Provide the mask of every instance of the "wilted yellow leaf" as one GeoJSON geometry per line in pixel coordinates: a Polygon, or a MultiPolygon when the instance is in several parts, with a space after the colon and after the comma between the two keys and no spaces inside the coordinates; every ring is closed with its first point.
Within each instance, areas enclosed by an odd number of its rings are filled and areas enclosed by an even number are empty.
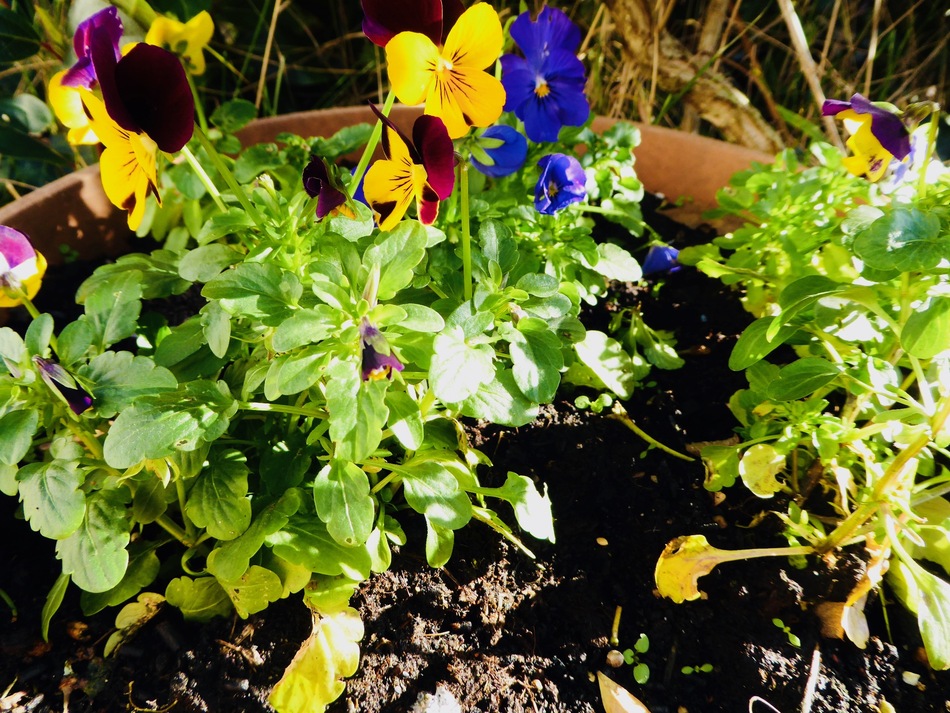
{"type": "Polygon", "coordinates": [[[740,461],[738,470],[740,476],[747,487],[757,496],[763,498],[770,498],[782,488],[782,484],[774,477],[785,468],[786,456],[781,454],[773,447],[767,444],[756,444],[746,450],[740,461]]]}
{"type": "Polygon", "coordinates": [[[721,561],[717,556],[719,551],[712,547],[703,535],[692,535],[674,539],[666,545],[657,563],[655,571],[655,581],[660,594],[671,599],[677,603],[698,599],[702,595],[697,586],[698,578],[710,572],[721,561]]]}

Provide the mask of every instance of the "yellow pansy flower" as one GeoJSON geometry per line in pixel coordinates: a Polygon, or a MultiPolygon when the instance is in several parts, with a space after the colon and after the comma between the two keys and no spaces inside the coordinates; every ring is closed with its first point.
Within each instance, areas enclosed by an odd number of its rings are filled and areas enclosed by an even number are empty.
{"type": "Polygon", "coordinates": [[[63,86],[62,81],[68,70],[64,70],[55,74],[50,80],[47,91],[48,100],[57,118],[68,128],[67,140],[73,145],[98,144],[99,140],[89,123],[89,119],[84,111],[78,87],[63,86]]]}
{"type": "Polygon", "coordinates": [[[164,16],[158,16],[153,22],[145,38],[146,43],[165,48],[180,56],[184,60],[186,67],[191,74],[196,76],[204,73],[206,68],[203,50],[209,43],[214,30],[214,24],[208,11],[201,11],[186,23],[164,16]]]}
{"type": "Polygon", "coordinates": [[[846,142],[847,147],[852,154],[842,159],[842,164],[852,175],[865,177],[872,182],[876,182],[882,177],[894,156],[888,151],[874,135],[871,128],[872,116],[868,114],[859,115],[849,110],[838,115],[843,121],[845,127],[850,135],[846,142]]]}
{"type": "Polygon", "coordinates": [[[385,46],[392,88],[398,100],[409,105],[425,102],[425,114],[442,118],[451,138],[465,136],[470,126],[487,127],[498,119],[505,103],[505,91],[500,81],[484,71],[498,59],[503,47],[503,32],[497,12],[487,3],[478,3],[466,10],[451,29],[441,50],[428,36],[415,32],[401,32],[391,39],[385,46]]]}
{"type": "Polygon", "coordinates": [[[100,170],[103,187],[108,198],[114,205],[128,211],[128,225],[131,230],[137,229],[144,215],[146,199],[151,193],[161,205],[160,196],[158,192],[156,167],[157,145],[149,136],[122,128],[110,117],[103,102],[90,92],[82,89],[82,99],[92,128],[105,147],[100,157],[100,170]]]}

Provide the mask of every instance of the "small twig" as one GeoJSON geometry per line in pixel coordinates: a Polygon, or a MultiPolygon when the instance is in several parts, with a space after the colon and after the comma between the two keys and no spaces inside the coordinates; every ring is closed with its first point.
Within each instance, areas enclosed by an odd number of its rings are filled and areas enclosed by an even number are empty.
{"type": "Polygon", "coordinates": [[[619,402],[615,402],[611,413],[606,416],[612,418],[621,422],[645,441],[649,444],[677,458],[687,461],[694,461],[695,459],[687,455],[681,453],[671,448],[660,442],[645,432],[638,426],[634,422],[619,402]]]}
{"type": "Polygon", "coordinates": [[[266,76],[276,28],[277,19],[283,8],[281,0],[274,0],[274,7],[272,16],[265,45],[264,53],[255,102],[256,109],[260,110],[266,76]]]}
{"type": "Polygon", "coordinates": [[[873,65],[876,58],[879,36],[879,24],[881,9],[881,0],[874,0],[872,16],[870,41],[867,58],[865,63],[866,69],[864,88],[865,96],[870,96],[871,92],[871,85],[873,70],[873,65]]]}
{"type": "Polygon", "coordinates": [[[810,669],[804,692],[801,713],[810,713],[815,699],[815,694],[817,687],[821,664],[820,647],[816,644],[813,652],[810,669]]]}

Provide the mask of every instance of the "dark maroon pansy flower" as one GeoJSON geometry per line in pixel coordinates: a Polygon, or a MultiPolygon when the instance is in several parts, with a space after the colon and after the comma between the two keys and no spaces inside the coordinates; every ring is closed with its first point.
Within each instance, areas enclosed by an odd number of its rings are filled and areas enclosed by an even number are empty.
{"type": "Polygon", "coordinates": [[[50,389],[61,397],[75,414],[79,415],[93,406],[93,400],[90,394],[84,390],[62,366],[55,362],[34,356],[33,361],[39,370],[41,377],[50,389]]]}
{"type": "Polygon", "coordinates": [[[194,101],[185,72],[178,57],[162,48],[142,43],[135,46],[117,62],[108,50],[103,38],[93,42],[93,59],[107,111],[112,119],[124,129],[148,135],[162,151],[172,153],[182,148],[191,138],[194,128],[194,101]]]}
{"type": "Polygon", "coordinates": [[[304,168],[302,177],[305,191],[312,197],[318,197],[316,212],[317,219],[321,219],[346,203],[348,199],[347,195],[340,185],[331,178],[325,161],[321,157],[312,156],[308,165],[304,168]]]}
{"type": "Polygon", "coordinates": [[[63,86],[91,88],[97,80],[96,71],[93,64],[91,50],[93,37],[97,35],[111,48],[115,62],[121,57],[119,42],[123,33],[123,26],[115,7],[108,7],[94,14],[79,24],[74,35],[73,43],[77,61],[65,74],[62,81],[63,86]]]}
{"type": "Polygon", "coordinates": [[[392,353],[388,343],[380,331],[364,317],[360,326],[360,333],[362,345],[361,377],[365,381],[385,378],[392,379],[392,370],[402,371],[405,367],[392,353]]]}
{"type": "Polygon", "coordinates": [[[464,10],[461,0],[413,0],[409,2],[394,0],[361,0],[364,16],[362,27],[364,34],[375,44],[383,48],[397,34],[404,31],[418,32],[427,36],[437,45],[442,45],[449,31],[464,10]]]}

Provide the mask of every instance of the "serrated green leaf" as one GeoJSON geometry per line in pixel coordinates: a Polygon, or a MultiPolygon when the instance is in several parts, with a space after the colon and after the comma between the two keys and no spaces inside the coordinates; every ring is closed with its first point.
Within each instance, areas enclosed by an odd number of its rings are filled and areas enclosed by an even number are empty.
{"type": "Polygon", "coordinates": [[[96,593],[84,591],[81,596],[81,603],[84,614],[90,616],[108,607],[117,606],[133,597],[154,581],[158,574],[160,567],[160,561],[154,549],[150,548],[131,556],[125,575],[119,583],[110,589],[103,592],[96,593]]]}
{"type": "Polygon", "coordinates": [[[896,207],[872,223],[854,238],[853,248],[858,257],[871,267],[881,270],[895,269],[904,272],[933,269],[950,251],[950,234],[940,232],[940,219],[934,213],[926,213],[916,208],[896,207]]]}
{"type": "Polygon", "coordinates": [[[525,397],[516,384],[512,371],[507,369],[496,372],[493,379],[482,386],[459,406],[462,414],[474,418],[484,419],[497,424],[518,427],[534,421],[537,417],[539,405],[525,397]]]}
{"type": "Polygon", "coordinates": [[[499,488],[479,488],[472,490],[481,495],[499,498],[510,503],[513,507],[519,526],[535,538],[555,542],[554,526],[550,500],[546,491],[543,496],[530,478],[509,471],[504,485],[499,488]]]}
{"type": "Polygon", "coordinates": [[[181,610],[184,619],[202,622],[208,621],[217,616],[228,616],[232,610],[232,605],[229,596],[214,577],[203,577],[196,579],[184,576],[170,581],[166,588],[165,595],[167,603],[181,610]]]}
{"type": "Polygon", "coordinates": [[[315,479],[313,489],[314,501],[318,515],[325,524],[330,535],[341,545],[353,547],[365,544],[373,527],[375,516],[375,501],[370,495],[369,481],[365,472],[353,463],[334,459],[322,469],[315,479]]]}
{"type": "Polygon", "coordinates": [[[241,261],[242,257],[241,253],[227,245],[219,243],[206,244],[188,251],[182,258],[179,264],[179,275],[190,282],[207,282],[219,275],[225,269],[241,261]]]}
{"type": "Polygon", "coordinates": [[[277,145],[273,143],[263,143],[247,147],[242,150],[234,165],[234,176],[239,183],[244,184],[249,183],[261,174],[273,169],[281,168],[286,162],[277,145]]]}
{"type": "Polygon", "coordinates": [[[564,367],[560,339],[547,328],[547,324],[534,318],[520,320],[516,334],[521,338],[511,338],[509,344],[514,380],[521,392],[532,402],[547,403],[552,399],[560,382],[560,370],[564,367]]]}
{"type": "Polygon", "coordinates": [[[211,536],[222,541],[232,540],[247,529],[251,520],[251,501],[247,498],[248,488],[248,469],[245,456],[237,450],[228,449],[223,451],[215,451],[209,461],[208,465],[197,478],[189,493],[185,509],[187,515],[196,526],[206,529],[211,536]]]}
{"type": "Polygon", "coordinates": [[[377,265],[380,269],[377,296],[379,300],[390,300],[401,290],[410,284],[413,278],[413,269],[424,259],[427,238],[423,226],[416,221],[402,221],[395,229],[387,233],[382,233],[376,244],[366,250],[363,261],[367,269],[377,265]]]}
{"type": "Polygon", "coordinates": [[[72,364],[82,359],[95,339],[94,328],[86,321],[78,320],[69,323],[62,330],[58,338],[57,351],[62,365],[68,368],[72,364]]]}
{"type": "Polygon", "coordinates": [[[86,512],[86,497],[82,490],[83,476],[76,462],[54,460],[49,462],[32,463],[20,468],[17,477],[24,516],[34,530],[51,539],[61,540],[73,534],[82,525],[86,512]]]}
{"type": "Polygon", "coordinates": [[[419,449],[423,443],[425,426],[420,409],[419,404],[405,392],[391,389],[386,392],[385,402],[389,410],[388,426],[401,445],[408,451],[414,451],[419,449]]]}
{"type": "Polygon", "coordinates": [[[73,534],[57,543],[56,549],[57,557],[63,561],[63,572],[72,575],[72,580],[83,590],[93,592],[103,592],[116,586],[124,577],[129,561],[129,554],[126,548],[130,540],[129,524],[122,494],[116,491],[97,491],[86,497],[86,513],[81,525],[73,534]]]}
{"type": "Polygon", "coordinates": [[[593,266],[594,270],[608,279],[620,281],[631,282],[639,280],[642,276],[641,267],[628,251],[614,243],[599,243],[597,246],[598,260],[593,266]]]}
{"type": "Polygon", "coordinates": [[[278,713],[320,713],[343,693],[345,687],[345,679],[355,673],[359,664],[359,642],[363,636],[363,626],[357,611],[348,607],[337,613],[315,615],[313,632],[303,644],[272,691],[269,702],[278,713]]]}
{"type": "Polygon", "coordinates": [[[32,320],[26,331],[24,339],[27,349],[32,355],[42,356],[46,351],[53,333],[54,325],[53,317],[47,313],[43,313],[32,320]]]}
{"type": "Polygon", "coordinates": [[[262,611],[272,602],[280,598],[283,591],[283,585],[279,576],[275,573],[263,567],[253,564],[238,580],[219,583],[229,598],[235,610],[240,617],[246,619],[249,615],[262,611]]]}
{"type": "Polygon", "coordinates": [[[244,262],[210,280],[201,291],[205,298],[220,300],[221,304],[229,313],[260,318],[266,325],[277,325],[291,314],[291,307],[296,304],[302,293],[302,287],[299,280],[293,273],[283,270],[273,263],[252,263],[244,262]]]}
{"type": "Polygon", "coordinates": [[[491,381],[495,375],[494,361],[495,351],[488,344],[479,344],[472,346],[467,344],[461,328],[456,326],[448,328],[435,337],[433,355],[429,373],[430,385],[437,397],[445,403],[456,404],[463,401],[477,392],[481,386],[491,381]]]}
{"type": "Polygon", "coordinates": [[[217,547],[208,556],[207,569],[217,578],[223,581],[232,581],[238,579],[249,567],[251,558],[259,551],[268,536],[277,532],[286,525],[290,516],[294,514],[301,505],[302,499],[299,489],[294,488],[285,491],[277,501],[271,503],[255,514],[249,526],[240,536],[217,547]]]}
{"type": "Polygon", "coordinates": [[[124,469],[147,459],[159,459],[172,455],[177,450],[189,451],[218,438],[227,430],[230,420],[239,407],[224,383],[199,380],[189,382],[178,389],[158,395],[143,397],[119,414],[107,435],[104,446],[104,456],[107,463],[114,468],[124,469]]]}
{"type": "Polygon", "coordinates": [[[272,348],[277,352],[284,352],[289,351],[297,347],[322,341],[335,334],[340,328],[339,312],[328,305],[318,305],[313,308],[297,310],[277,327],[272,337],[272,348]]]}
{"type": "Polygon", "coordinates": [[[244,99],[232,99],[223,103],[216,108],[210,117],[211,123],[227,134],[233,134],[245,126],[257,116],[257,109],[253,103],[244,99]]]}
{"type": "Polygon", "coordinates": [[[134,334],[141,309],[142,285],[143,274],[137,270],[130,270],[112,275],[111,279],[101,281],[93,291],[85,295],[85,313],[83,317],[93,328],[98,343],[102,349],[134,334]]]}
{"type": "Polygon", "coordinates": [[[22,410],[11,411],[0,417],[0,463],[8,465],[17,465],[26,455],[32,446],[32,439],[37,430],[39,418],[38,411],[31,409],[20,409],[22,410]]]}
{"type": "Polygon", "coordinates": [[[124,408],[144,396],[155,395],[175,390],[178,385],[176,378],[169,370],[158,366],[148,357],[136,356],[129,352],[118,352],[108,351],[97,356],[86,365],[79,369],[77,373],[92,385],[91,390],[96,410],[101,417],[110,418],[124,408]]]}
{"type": "Polygon", "coordinates": [[[618,341],[599,331],[589,329],[581,342],[574,343],[575,349],[580,361],[612,392],[625,399],[631,397],[637,378],[637,367],[618,341]]]}
{"type": "Polygon", "coordinates": [[[310,346],[281,357],[276,384],[279,393],[283,395],[294,395],[307,390],[323,377],[330,355],[323,346],[310,346]]]}

